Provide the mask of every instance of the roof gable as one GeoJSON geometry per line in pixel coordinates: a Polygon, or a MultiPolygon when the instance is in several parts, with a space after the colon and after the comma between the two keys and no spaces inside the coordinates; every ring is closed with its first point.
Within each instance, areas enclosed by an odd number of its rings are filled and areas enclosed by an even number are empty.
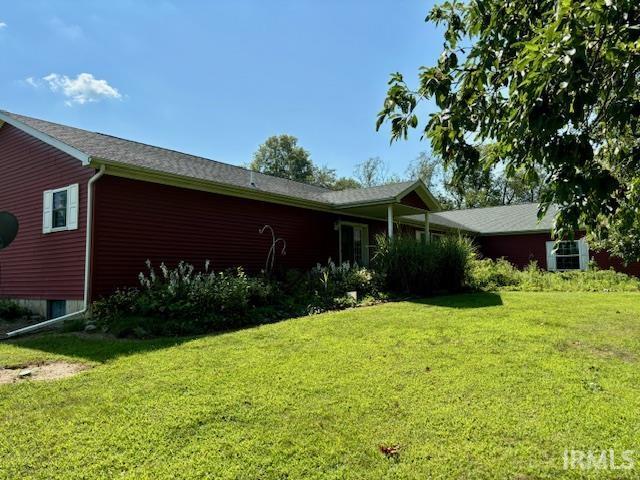
{"type": "Polygon", "coordinates": [[[35,138],[44,142],[60,150],[81,161],[84,165],[88,165],[90,159],[89,155],[70,145],[52,135],[33,126],[23,120],[28,119],[28,117],[22,117],[0,110],[0,127],[6,122],[21,130],[35,138]]]}

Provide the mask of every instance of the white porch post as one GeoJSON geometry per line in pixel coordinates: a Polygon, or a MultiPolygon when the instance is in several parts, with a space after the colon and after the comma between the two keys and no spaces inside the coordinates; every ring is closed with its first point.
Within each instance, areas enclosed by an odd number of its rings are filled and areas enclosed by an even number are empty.
{"type": "Polygon", "coordinates": [[[394,229],[393,222],[393,205],[389,203],[387,211],[388,229],[388,236],[390,239],[393,238],[393,227],[394,229]]]}
{"type": "Polygon", "coordinates": [[[430,232],[429,217],[429,213],[425,211],[424,218],[424,227],[425,239],[425,243],[429,243],[430,241],[430,232]]]}

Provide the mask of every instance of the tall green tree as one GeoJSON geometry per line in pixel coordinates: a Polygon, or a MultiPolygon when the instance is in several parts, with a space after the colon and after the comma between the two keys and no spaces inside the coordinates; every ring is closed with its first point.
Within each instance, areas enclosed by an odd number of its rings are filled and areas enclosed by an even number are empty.
{"type": "Polygon", "coordinates": [[[527,177],[523,169],[518,169],[512,174],[507,176],[503,169],[500,174],[495,177],[496,181],[496,186],[500,196],[499,203],[503,205],[538,202],[542,195],[543,185],[538,181],[532,183],[527,177]]]}
{"type": "Polygon", "coordinates": [[[450,0],[434,7],[426,19],[444,28],[443,51],[435,65],[421,68],[416,87],[410,86],[399,72],[391,76],[388,93],[377,126],[389,121],[392,141],[405,138],[411,129],[420,128],[430,141],[434,153],[441,156],[457,178],[475,170],[481,162],[479,146],[493,142],[500,154],[486,157],[490,169],[500,158],[505,159],[504,172],[509,180],[520,174],[528,185],[543,171],[540,216],[553,202],[559,206],[555,232],[558,237],[569,236],[584,225],[597,240],[628,260],[640,259],[640,127],[640,3],[636,0],[450,0]],[[421,125],[416,106],[425,99],[433,99],[438,109],[421,125]]]}
{"type": "Polygon", "coordinates": [[[480,161],[475,169],[467,171],[464,175],[454,175],[450,168],[446,168],[442,159],[437,156],[422,152],[408,165],[406,176],[410,179],[421,178],[445,209],[475,208],[529,202],[535,202],[539,200],[542,187],[538,175],[535,181],[525,178],[521,171],[516,171],[515,175],[508,177],[505,172],[505,162],[501,159],[488,159],[484,157],[497,154],[493,145],[479,147],[480,161]]]}
{"type": "Polygon", "coordinates": [[[355,166],[354,174],[356,179],[363,187],[371,187],[387,183],[388,173],[388,169],[386,163],[379,157],[371,157],[355,166]]]}
{"type": "Polygon", "coordinates": [[[328,167],[315,165],[311,159],[309,152],[298,145],[296,137],[289,135],[270,136],[255,152],[253,160],[249,166],[250,169],[275,176],[316,185],[335,190],[342,190],[350,188],[360,188],[360,183],[351,178],[343,177],[337,178],[335,170],[328,167]]]}
{"type": "Polygon", "coordinates": [[[251,169],[260,172],[279,177],[302,182],[312,182],[314,177],[314,165],[311,160],[309,152],[298,145],[298,141],[296,137],[287,134],[270,137],[258,148],[250,165],[251,169]]]}
{"type": "Polygon", "coordinates": [[[356,180],[352,178],[348,177],[340,177],[331,185],[328,187],[334,190],[342,190],[360,188],[362,187],[360,183],[356,180]]]}
{"type": "Polygon", "coordinates": [[[320,186],[327,188],[333,188],[336,182],[336,175],[335,170],[330,168],[326,166],[319,166],[313,165],[312,172],[312,176],[311,183],[320,186]]]}
{"type": "Polygon", "coordinates": [[[434,189],[439,186],[439,182],[441,179],[442,167],[442,163],[440,159],[430,155],[426,152],[420,152],[416,158],[410,163],[406,170],[406,176],[410,179],[421,179],[426,184],[429,189],[434,189]]]}

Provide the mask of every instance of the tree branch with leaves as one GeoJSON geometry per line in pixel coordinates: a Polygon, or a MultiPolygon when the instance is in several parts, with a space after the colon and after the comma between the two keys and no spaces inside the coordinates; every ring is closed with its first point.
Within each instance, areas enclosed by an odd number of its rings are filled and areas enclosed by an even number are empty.
{"type": "Polygon", "coordinates": [[[390,124],[392,141],[406,139],[411,130],[420,129],[457,180],[472,172],[503,162],[508,180],[520,175],[527,184],[534,184],[540,172],[544,172],[539,214],[543,216],[551,204],[559,205],[554,230],[556,237],[571,237],[576,230],[586,228],[599,245],[628,260],[640,259],[640,144],[639,134],[640,98],[640,4],[635,0],[472,0],[465,2],[452,0],[433,7],[426,20],[445,27],[443,50],[436,65],[419,69],[417,88],[411,88],[400,73],[391,74],[387,96],[377,122],[378,130],[385,124],[390,124]],[[437,108],[422,125],[416,107],[424,100],[433,100],[437,108]],[[495,154],[481,159],[480,149],[487,144],[494,144],[495,154]]]}

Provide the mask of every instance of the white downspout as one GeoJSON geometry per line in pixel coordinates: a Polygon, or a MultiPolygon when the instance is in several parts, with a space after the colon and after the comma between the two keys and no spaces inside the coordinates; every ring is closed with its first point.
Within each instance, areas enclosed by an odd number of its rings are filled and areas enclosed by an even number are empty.
{"type": "Polygon", "coordinates": [[[10,337],[33,331],[49,325],[52,325],[60,322],[86,313],[89,307],[90,280],[91,270],[91,249],[93,234],[93,199],[94,195],[93,184],[105,174],[105,167],[103,163],[97,173],[90,178],[87,184],[87,204],[86,227],[85,259],[84,280],[84,293],[83,306],[82,310],[78,311],[16,330],[7,333],[6,336],[10,337]]]}
{"type": "Polygon", "coordinates": [[[90,298],[89,297],[90,293],[91,273],[91,268],[93,233],[93,223],[94,183],[104,175],[105,171],[105,165],[102,164],[98,172],[88,181],[87,188],[87,208],[86,231],[85,258],[84,285],[84,300],[82,313],[86,312],[89,307],[90,298]]]}

